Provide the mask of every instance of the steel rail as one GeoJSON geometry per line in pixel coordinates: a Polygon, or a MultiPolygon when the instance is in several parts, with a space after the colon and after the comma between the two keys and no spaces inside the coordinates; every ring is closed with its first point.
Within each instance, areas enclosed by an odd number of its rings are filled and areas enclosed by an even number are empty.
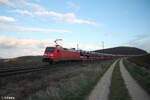
{"type": "MultiPolygon", "coordinates": [[[[27,73],[27,72],[39,71],[39,70],[49,69],[49,68],[52,68],[52,67],[49,66],[44,66],[44,67],[43,66],[41,67],[41,66],[38,66],[38,67],[22,67],[22,68],[21,67],[18,67],[19,68],[15,67],[14,69],[12,68],[9,69],[8,67],[7,69],[0,69],[0,77],[4,77],[4,76],[16,75],[16,74],[27,73]]],[[[53,68],[54,68],[54,67],[53,68]]]]}

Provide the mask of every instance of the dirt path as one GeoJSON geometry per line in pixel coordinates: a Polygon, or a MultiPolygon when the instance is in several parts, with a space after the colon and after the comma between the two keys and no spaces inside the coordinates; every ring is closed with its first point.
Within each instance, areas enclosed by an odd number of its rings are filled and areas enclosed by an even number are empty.
{"type": "Polygon", "coordinates": [[[127,70],[125,68],[121,59],[120,64],[120,68],[122,75],[122,76],[124,80],[128,90],[129,90],[129,91],[130,96],[131,94],[132,100],[150,100],[150,96],[141,88],[131,76],[127,70]]]}
{"type": "Polygon", "coordinates": [[[111,66],[104,75],[95,87],[94,89],[88,98],[88,100],[108,100],[109,90],[109,88],[111,84],[111,79],[113,70],[117,61],[116,60],[113,64],[112,66],[111,64],[111,66]]]}

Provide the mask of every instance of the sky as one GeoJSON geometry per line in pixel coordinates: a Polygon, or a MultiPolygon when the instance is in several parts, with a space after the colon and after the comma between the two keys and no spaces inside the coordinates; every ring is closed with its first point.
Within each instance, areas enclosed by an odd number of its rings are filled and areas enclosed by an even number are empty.
{"type": "Polygon", "coordinates": [[[46,46],[55,46],[54,41],[57,39],[61,39],[63,40],[58,42],[61,46],[69,48],[77,48],[78,43],[79,49],[86,50],[93,50],[102,49],[104,44],[104,48],[108,48],[120,46],[130,46],[139,48],[150,52],[150,0],[0,0],[0,57],[7,58],[29,55],[42,55],[46,46]]]}

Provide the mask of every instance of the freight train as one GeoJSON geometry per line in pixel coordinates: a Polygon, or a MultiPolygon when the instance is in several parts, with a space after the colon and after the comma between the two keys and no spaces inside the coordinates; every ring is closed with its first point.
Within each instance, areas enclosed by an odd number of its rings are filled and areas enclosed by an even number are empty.
{"type": "Polygon", "coordinates": [[[43,57],[43,62],[49,62],[51,64],[58,62],[65,61],[89,61],[98,60],[111,59],[115,58],[126,57],[122,55],[117,55],[102,53],[90,51],[78,50],[73,49],[75,48],[70,49],[64,48],[58,45],[55,47],[46,47],[43,57]]]}

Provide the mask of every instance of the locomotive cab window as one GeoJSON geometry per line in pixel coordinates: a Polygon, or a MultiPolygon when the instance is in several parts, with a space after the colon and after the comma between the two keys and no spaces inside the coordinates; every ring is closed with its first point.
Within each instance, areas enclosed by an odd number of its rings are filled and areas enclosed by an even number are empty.
{"type": "Polygon", "coordinates": [[[46,48],[45,52],[54,52],[55,48],[46,48]]]}
{"type": "Polygon", "coordinates": [[[59,50],[56,51],[59,52],[59,50]]]}

